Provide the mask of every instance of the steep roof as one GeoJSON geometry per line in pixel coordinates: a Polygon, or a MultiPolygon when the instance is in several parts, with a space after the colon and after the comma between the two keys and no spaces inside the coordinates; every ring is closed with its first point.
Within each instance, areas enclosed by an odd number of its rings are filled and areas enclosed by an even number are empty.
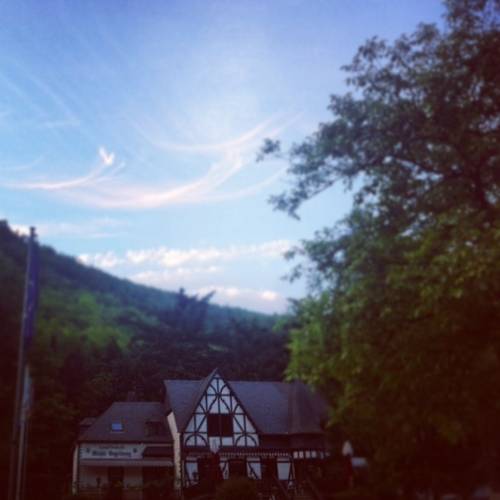
{"type": "Polygon", "coordinates": [[[288,389],[287,384],[278,382],[231,381],[230,385],[240,400],[244,408],[250,415],[262,433],[267,434],[288,434],[288,389]]]}
{"type": "Polygon", "coordinates": [[[173,411],[176,422],[177,428],[180,429],[184,428],[192,413],[196,404],[195,400],[201,385],[201,381],[193,380],[165,380],[164,384],[166,392],[165,401],[167,412],[173,411]]]}
{"type": "MultiPolygon", "coordinates": [[[[327,416],[327,407],[322,398],[303,383],[299,382],[286,383],[280,382],[248,381],[226,381],[249,415],[262,434],[310,434],[323,433],[322,424],[327,416]]],[[[202,380],[165,380],[166,398],[167,411],[173,411],[179,429],[184,428],[208,385],[214,372],[202,380]]]]}
{"type": "Polygon", "coordinates": [[[187,424],[190,417],[199,403],[209,384],[213,376],[218,372],[215,368],[208,376],[200,380],[165,380],[164,384],[166,391],[166,400],[167,414],[171,409],[175,408],[174,414],[178,430],[184,429],[187,424]]]}
{"type": "Polygon", "coordinates": [[[289,393],[289,430],[290,434],[296,434],[315,433],[322,432],[322,427],[326,420],[328,411],[327,406],[324,400],[318,393],[314,392],[306,385],[300,381],[294,381],[288,385],[289,393]]]}
{"type": "Polygon", "coordinates": [[[158,435],[148,435],[147,422],[164,422],[164,406],[158,402],[115,402],[92,423],[78,438],[79,441],[118,442],[163,442],[167,443],[173,441],[168,426],[163,425],[164,434],[158,435]],[[123,430],[117,432],[112,430],[111,423],[121,423],[123,430]]]}

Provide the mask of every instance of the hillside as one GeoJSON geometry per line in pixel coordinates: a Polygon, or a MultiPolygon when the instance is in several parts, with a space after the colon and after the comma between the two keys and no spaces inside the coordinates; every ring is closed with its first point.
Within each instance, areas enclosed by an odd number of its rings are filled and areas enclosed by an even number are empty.
{"type": "MultiPolygon", "coordinates": [[[[114,334],[124,346],[131,334],[139,328],[142,320],[148,327],[152,322],[161,321],[166,312],[175,308],[178,297],[178,293],[159,290],[114,277],[97,269],[85,266],[73,258],[58,253],[48,246],[40,246],[40,307],[39,320],[44,323],[57,318],[58,327],[62,334],[72,333],[74,327],[79,334],[83,334],[96,341],[102,342],[114,334]]],[[[11,231],[5,221],[0,221],[0,283],[4,284],[0,290],[1,304],[12,302],[14,297],[19,297],[23,283],[26,260],[26,246],[23,238],[11,231]]],[[[276,321],[276,317],[236,308],[208,304],[204,326],[204,333],[210,333],[226,330],[233,321],[251,322],[259,327],[271,328],[276,321]]]]}
{"type": "MultiPolygon", "coordinates": [[[[35,339],[30,352],[30,363],[35,385],[35,402],[30,439],[31,443],[28,465],[29,483],[33,489],[28,498],[58,498],[56,477],[67,478],[70,470],[72,445],[80,418],[98,415],[114,400],[124,399],[128,391],[134,390],[142,400],[157,400],[163,378],[197,378],[207,375],[215,366],[232,379],[281,379],[287,363],[286,333],[272,329],[279,318],[235,308],[217,306],[209,303],[210,297],[191,297],[182,292],[167,292],[135,284],[86,266],[45,246],[40,247],[40,295],[35,339]]],[[[0,220],[0,333],[2,344],[0,352],[0,435],[9,435],[17,344],[19,332],[26,257],[26,241],[11,230],[6,222],[0,220]]],[[[0,480],[5,479],[8,468],[7,439],[0,443],[0,480]]]]}

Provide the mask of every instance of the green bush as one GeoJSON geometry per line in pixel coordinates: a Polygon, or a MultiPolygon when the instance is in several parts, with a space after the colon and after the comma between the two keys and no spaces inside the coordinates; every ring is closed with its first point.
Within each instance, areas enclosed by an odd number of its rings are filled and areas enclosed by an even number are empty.
{"type": "Polygon", "coordinates": [[[69,493],[71,494],[65,495],[63,496],[63,500],[89,500],[89,496],[82,494],[75,494],[69,493]]]}
{"type": "Polygon", "coordinates": [[[255,484],[251,479],[241,477],[243,478],[232,478],[223,482],[216,492],[215,500],[257,500],[258,498],[257,489],[255,484]]]}

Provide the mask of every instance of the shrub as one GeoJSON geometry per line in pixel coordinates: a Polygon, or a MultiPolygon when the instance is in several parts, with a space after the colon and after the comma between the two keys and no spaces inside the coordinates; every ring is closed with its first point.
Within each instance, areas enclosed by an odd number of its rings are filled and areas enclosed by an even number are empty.
{"type": "Polygon", "coordinates": [[[353,488],[355,489],[348,490],[334,494],[332,498],[335,500],[374,500],[378,497],[376,495],[364,489],[358,488],[353,488]]]}

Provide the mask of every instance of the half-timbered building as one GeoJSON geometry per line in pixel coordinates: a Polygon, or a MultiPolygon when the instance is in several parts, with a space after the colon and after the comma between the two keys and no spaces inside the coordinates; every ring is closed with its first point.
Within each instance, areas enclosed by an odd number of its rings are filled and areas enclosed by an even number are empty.
{"type": "Polygon", "coordinates": [[[158,484],[169,489],[172,485],[174,462],[171,434],[165,419],[165,405],[158,402],[127,401],[114,403],[97,418],[86,418],[80,424],[80,433],[74,450],[73,463],[73,491],[90,495],[114,498],[123,498],[122,491],[127,490],[126,500],[140,500],[148,498],[152,495],[143,494],[143,485],[158,484]]]}
{"type": "MultiPolygon", "coordinates": [[[[325,437],[326,406],[321,397],[301,382],[230,381],[225,379],[216,369],[202,380],[164,380],[164,401],[156,407],[155,421],[164,426],[165,433],[155,441],[152,435],[147,436],[165,451],[165,467],[172,467],[173,487],[179,492],[197,491],[203,486],[235,476],[247,476],[261,483],[274,481],[284,490],[294,489],[312,466],[320,466],[329,453],[325,437]]],[[[102,416],[80,435],[79,451],[75,456],[75,470],[80,471],[78,477],[82,477],[82,467],[96,471],[92,457],[83,458],[82,451],[99,445],[97,429],[109,428],[109,434],[113,433],[111,419],[107,418],[102,424],[102,416]]],[[[148,467],[146,450],[153,451],[147,442],[141,444],[142,456],[131,467],[148,467]]],[[[109,458],[96,458],[96,466],[113,467],[109,458]]],[[[147,435],[148,419],[144,413],[140,424],[147,435]]],[[[131,409],[124,404],[121,421],[126,423],[126,412],[131,409]]],[[[116,422],[121,408],[115,406],[113,415],[116,422]]],[[[127,460],[122,457],[119,461],[121,467],[127,467],[127,460]]],[[[144,440],[137,434],[136,445],[144,440]]],[[[148,403],[155,406],[161,403],[148,403]]]]}

